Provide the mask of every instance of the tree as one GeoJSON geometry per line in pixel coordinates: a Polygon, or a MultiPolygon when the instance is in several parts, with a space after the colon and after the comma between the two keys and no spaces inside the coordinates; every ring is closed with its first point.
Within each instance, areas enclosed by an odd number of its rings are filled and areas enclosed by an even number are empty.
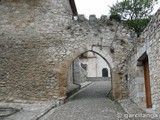
{"type": "Polygon", "coordinates": [[[122,2],[118,2],[117,0],[117,3],[110,7],[110,12],[111,16],[115,15],[119,15],[121,16],[121,20],[126,21],[126,22],[130,28],[133,28],[137,34],[138,37],[140,34],[144,29],[147,25],[149,23],[154,6],[157,2],[159,0],[123,0],[122,2]]]}

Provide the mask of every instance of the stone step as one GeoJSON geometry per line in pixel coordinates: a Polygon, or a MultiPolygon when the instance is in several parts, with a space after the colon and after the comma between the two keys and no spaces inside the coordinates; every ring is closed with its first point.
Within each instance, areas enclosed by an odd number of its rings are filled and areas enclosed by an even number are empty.
{"type": "Polygon", "coordinates": [[[112,79],[109,77],[87,77],[87,81],[110,81],[112,79]]]}

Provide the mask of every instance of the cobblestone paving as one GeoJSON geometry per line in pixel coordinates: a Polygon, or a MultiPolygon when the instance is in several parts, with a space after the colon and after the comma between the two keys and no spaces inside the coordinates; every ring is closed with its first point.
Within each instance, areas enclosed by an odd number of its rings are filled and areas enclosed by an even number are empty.
{"type": "MultiPolygon", "coordinates": [[[[109,92],[111,83],[107,81],[102,81],[98,82],[93,82],[92,84],[85,88],[81,90],[76,94],[69,99],[67,103],[50,111],[49,113],[39,120],[154,120],[156,119],[145,118],[141,119],[143,118],[128,117],[129,113],[126,114],[126,113],[121,106],[119,102],[115,101],[111,101],[108,97],[107,99],[107,92],[109,92]]],[[[132,110],[135,111],[136,109],[132,110]]]]}
{"type": "Polygon", "coordinates": [[[110,90],[110,85],[111,83],[106,81],[102,81],[100,82],[95,82],[83,89],[71,98],[70,99],[67,103],[55,109],[49,113],[48,117],[43,118],[43,120],[117,120],[117,111],[113,101],[112,101],[108,98],[107,97],[107,92],[105,92],[110,90]]]}

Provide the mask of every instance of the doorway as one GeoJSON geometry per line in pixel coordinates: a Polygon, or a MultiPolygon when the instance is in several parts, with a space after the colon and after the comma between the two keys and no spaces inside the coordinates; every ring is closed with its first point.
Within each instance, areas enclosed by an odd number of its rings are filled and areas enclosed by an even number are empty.
{"type": "Polygon", "coordinates": [[[149,65],[148,57],[147,55],[143,61],[144,73],[145,90],[146,94],[146,107],[148,108],[152,108],[151,92],[150,81],[149,65]]]}
{"type": "Polygon", "coordinates": [[[103,68],[102,71],[102,77],[108,77],[108,69],[107,68],[103,68]]]}

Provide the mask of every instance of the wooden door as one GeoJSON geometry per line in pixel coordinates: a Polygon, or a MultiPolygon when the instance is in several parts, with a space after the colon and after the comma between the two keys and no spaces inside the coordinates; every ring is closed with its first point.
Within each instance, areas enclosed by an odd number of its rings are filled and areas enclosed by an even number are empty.
{"type": "Polygon", "coordinates": [[[150,80],[149,68],[148,59],[145,61],[144,62],[144,72],[145,84],[146,98],[146,104],[147,108],[152,108],[151,94],[150,80]]]}

